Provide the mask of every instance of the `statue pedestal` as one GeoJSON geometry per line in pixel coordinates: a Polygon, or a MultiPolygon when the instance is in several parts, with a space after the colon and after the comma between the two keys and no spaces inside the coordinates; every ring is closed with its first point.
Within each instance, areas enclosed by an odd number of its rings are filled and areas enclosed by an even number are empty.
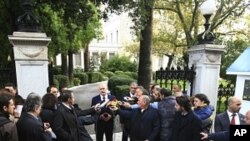
{"type": "Polygon", "coordinates": [[[224,47],[223,45],[205,44],[202,44],[191,47],[188,51],[189,55],[189,66],[194,65],[196,74],[194,81],[193,90],[193,95],[197,94],[198,93],[202,93],[206,94],[210,101],[210,104],[214,106],[215,110],[216,110],[217,99],[218,95],[218,89],[219,77],[221,61],[221,55],[224,51],[224,47]]]}
{"type": "Polygon", "coordinates": [[[45,33],[25,32],[14,32],[13,35],[8,36],[8,37],[10,41],[13,46],[16,69],[17,82],[18,94],[22,96],[25,100],[26,99],[28,94],[32,92],[34,92],[42,96],[46,93],[46,89],[49,85],[48,76],[48,49],[47,47],[52,38],[47,37],[45,33]]]}

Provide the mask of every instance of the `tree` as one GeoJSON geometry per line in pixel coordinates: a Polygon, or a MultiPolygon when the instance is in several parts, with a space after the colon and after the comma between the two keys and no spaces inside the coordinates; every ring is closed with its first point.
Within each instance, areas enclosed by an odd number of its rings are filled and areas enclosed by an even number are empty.
{"type": "Polygon", "coordinates": [[[17,30],[16,21],[16,20],[19,15],[17,14],[21,13],[22,9],[21,9],[19,1],[13,0],[1,0],[0,3],[0,30],[1,28],[0,37],[0,44],[1,42],[0,49],[0,63],[4,64],[8,63],[8,60],[11,59],[11,61],[14,61],[12,47],[8,39],[8,35],[12,35],[13,31],[17,30]]]}
{"type": "MultiPolygon", "coordinates": [[[[197,36],[199,32],[199,28],[201,24],[201,15],[199,9],[200,5],[205,1],[203,0],[173,0],[175,1],[169,0],[158,0],[155,4],[155,9],[158,10],[163,10],[174,13],[178,18],[178,20],[182,27],[182,31],[184,32],[186,44],[186,47],[189,48],[195,44],[197,44],[197,36]]],[[[231,17],[238,16],[242,15],[248,6],[249,5],[244,2],[246,1],[238,0],[217,0],[218,6],[218,8],[211,21],[210,31],[214,31],[219,28],[220,24],[221,26],[225,20],[231,17]]],[[[184,57],[186,64],[188,63],[187,57],[187,53],[184,57]]]]}
{"type": "MultiPolygon", "coordinates": [[[[116,11],[121,12],[121,10],[126,10],[128,7],[130,11],[130,15],[135,23],[135,30],[140,32],[136,32],[140,40],[140,53],[139,62],[138,83],[147,88],[151,80],[151,70],[148,68],[151,68],[151,50],[152,28],[153,10],[164,10],[170,12],[172,12],[177,15],[180,24],[184,33],[186,41],[186,47],[189,48],[196,43],[200,24],[201,24],[199,18],[201,15],[199,11],[199,7],[205,0],[157,0],[145,1],[141,0],[133,1],[126,1],[128,0],[120,1],[113,0],[111,1],[101,0],[96,1],[97,4],[104,3],[108,5],[104,14],[108,11],[112,12],[116,11]]],[[[239,0],[230,0],[226,1],[222,0],[217,0],[220,4],[216,13],[212,21],[210,29],[212,31],[222,24],[224,20],[230,16],[239,15],[243,13],[247,6],[243,1],[239,0]]],[[[187,54],[184,57],[186,64],[188,63],[187,54]]]]}
{"type": "Polygon", "coordinates": [[[104,0],[96,0],[96,5],[102,4],[106,4],[107,6],[104,12],[103,13],[103,17],[105,18],[109,12],[116,12],[118,13],[124,11],[129,11],[129,15],[131,16],[134,23],[135,34],[137,35],[140,42],[139,66],[138,77],[138,84],[143,86],[144,88],[149,89],[149,85],[151,81],[152,78],[151,61],[152,31],[153,9],[154,4],[155,0],[146,1],[142,0],[133,1],[129,0],[125,0],[121,1],[117,0],[108,1],[104,0]]]}
{"type": "MultiPolygon", "coordinates": [[[[73,54],[77,52],[82,48],[86,46],[92,39],[96,37],[99,32],[94,32],[100,27],[99,18],[99,12],[93,4],[88,0],[75,0],[71,1],[65,0],[57,0],[53,1],[45,0],[39,5],[49,5],[52,12],[52,13],[56,13],[57,18],[59,18],[59,22],[62,27],[65,27],[57,31],[64,33],[63,38],[66,43],[63,47],[59,47],[61,48],[62,62],[62,71],[64,75],[68,75],[70,80],[72,81],[73,77],[73,54]],[[68,58],[68,63],[67,60],[67,56],[68,58]]],[[[41,10],[40,8],[41,13],[43,12],[42,8],[41,10]]]]}

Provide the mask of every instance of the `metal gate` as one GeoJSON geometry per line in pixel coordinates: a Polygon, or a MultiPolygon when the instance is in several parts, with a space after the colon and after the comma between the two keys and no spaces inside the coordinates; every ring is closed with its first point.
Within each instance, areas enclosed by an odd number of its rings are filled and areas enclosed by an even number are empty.
{"type": "Polygon", "coordinates": [[[7,64],[0,64],[0,88],[3,88],[4,84],[8,83],[12,83],[16,85],[16,76],[15,63],[8,63],[10,64],[5,65],[7,64]]]}
{"type": "Polygon", "coordinates": [[[187,93],[187,86],[190,85],[190,95],[191,97],[193,93],[192,87],[193,89],[193,83],[195,75],[196,74],[194,70],[194,66],[193,66],[190,68],[186,67],[182,69],[180,68],[182,67],[177,67],[177,69],[171,68],[166,68],[165,70],[162,68],[159,69],[161,70],[156,71],[156,83],[160,85],[160,87],[163,87],[168,88],[172,90],[172,86],[175,84],[179,84],[182,85],[184,94],[185,93],[187,93]]]}

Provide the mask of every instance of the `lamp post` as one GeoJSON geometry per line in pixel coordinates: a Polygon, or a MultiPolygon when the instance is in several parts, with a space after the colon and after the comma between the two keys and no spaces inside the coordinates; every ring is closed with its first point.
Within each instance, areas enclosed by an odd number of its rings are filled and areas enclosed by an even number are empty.
{"type": "Polygon", "coordinates": [[[209,22],[210,18],[216,10],[216,8],[215,1],[213,0],[208,0],[204,2],[203,3],[200,8],[201,12],[203,15],[205,19],[205,25],[204,23],[205,30],[204,32],[198,35],[198,44],[213,44],[214,42],[215,37],[214,33],[210,30],[210,24],[209,22]]]}
{"type": "Polygon", "coordinates": [[[18,17],[17,21],[18,31],[25,32],[39,32],[41,31],[40,24],[39,20],[35,16],[32,11],[33,6],[32,5],[30,2],[30,0],[22,0],[22,7],[24,11],[24,14],[18,17]]]}

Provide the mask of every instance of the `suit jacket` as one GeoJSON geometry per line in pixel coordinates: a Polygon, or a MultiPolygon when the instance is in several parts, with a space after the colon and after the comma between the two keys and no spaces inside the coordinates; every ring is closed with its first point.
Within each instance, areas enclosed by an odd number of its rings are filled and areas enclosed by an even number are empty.
{"type": "Polygon", "coordinates": [[[22,113],[21,117],[20,118],[17,123],[18,136],[19,140],[20,141],[51,141],[52,139],[52,138],[49,132],[45,132],[43,126],[43,124],[39,118],[38,119],[32,115],[31,115],[27,113],[22,113]]]}
{"type": "MultiPolygon", "coordinates": [[[[93,106],[97,104],[102,102],[100,95],[98,95],[94,97],[93,96],[91,106],[93,106]]],[[[115,96],[108,94],[106,95],[108,95],[108,99],[111,100],[115,98],[115,96]]]]}
{"type": "MultiPolygon", "coordinates": [[[[102,102],[100,95],[98,95],[94,97],[93,96],[91,106],[93,106],[99,103],[105,102],[103,100],[102,102]]],[[[107,113],[108,113],[113,116],[113,115],[112,111],[108,108],[104,106],[104,107],[101,108],[101,110],[100,114],[102,114],[106,112],[107,113]]],[[[115,99],[115,96],[108,94],[108,99],[111,100],[115,99]]]]}
{"type": "Polygon", "coordinates": [[[149,106],[149,107],[142,112],[140,108],[134,109],[132,111],[124,110],[119,110],[117,111],[119,115],[123,117],[131,120],[131,138],[137,140],[144,140],[148,139],[150,141],[158,141],[157,138],[159,134],[160,128],[160,118],[159,114],[157,110],[149,106]]]}
{"type": "MultiPolygon", "coordinates": [[[[214,128],[215,128],[215,132],[225,131],[229,131],[230,125],[230,121],[229,116],[226,110],[225,112],[221,113],[217,115],[216,114],[214,128]]],[[[240,121],[240,125],[244,125],[245,123],[244,119],[244,115],[243,115],[239,113],[238,113],[240,121]]]]}
{"type": "Polygon", "coordinates": [[[209,140],[218,141],[229,141],[230,139],[230,135],[229,131],[220,131],[222,132],[218,132],[209,134],[210,138],[209,136],[209,140]]]}
{"type": "Polygon", "coordinates": [[[80,141],[80,122],[74,110],[75,109],[71,109],[67,108],[64,104],[61,104],[58,108],[55,114],[55,116],[53,121],[52,128],[57,137],[57,140],[60,141],[80,141]]]}
{"type": "Polygon", "coordinates": [[[201,139],[200,132],[202,131],[202,127],[201,120],[195,115],[193,111],[188,111],[190,112],[186,115],[181,115],[181,113],[180,112],[176,112],[173,123],[174,124],[172,128],[172,132],[171,141],[200,141],[201,139]]]}

